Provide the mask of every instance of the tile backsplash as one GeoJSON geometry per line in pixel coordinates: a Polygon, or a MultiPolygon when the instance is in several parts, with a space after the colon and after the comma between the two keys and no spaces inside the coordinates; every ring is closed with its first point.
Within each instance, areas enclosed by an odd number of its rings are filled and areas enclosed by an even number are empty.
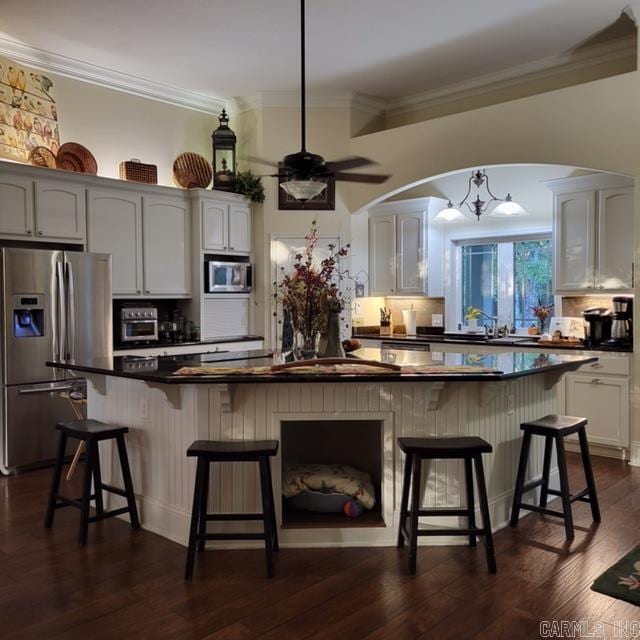
{"type": "Polygon", "coordinates": [[[354,301],[353,316],[360,318],[362,326],[375,326],[379,324],[380,317],[379,308],[384,307],[391,309],[393,326],[398,327],[402,326],[402,310],[412,309],[416,311],[417,327],[432,327],[432,314],[439,314],[444,316],[445,300],[441,298],[416,297],[406,298],[395,297],[391,298],[377,297],[355,299],[354,301]]]}
{"type": "Polygon", "coordinates": [[[612,310],[612,296],[598,296],[568,296],[562,298],[562,306],[561,313],[556,312],[555,314],[570,317],[580,317],[584,310],[595,307],[604,307],[612,310]]]}

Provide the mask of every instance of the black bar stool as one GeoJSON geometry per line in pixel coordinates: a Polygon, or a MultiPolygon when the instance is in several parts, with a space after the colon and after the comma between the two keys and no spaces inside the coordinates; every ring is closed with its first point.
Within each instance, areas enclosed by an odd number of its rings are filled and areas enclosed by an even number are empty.
{"type": "Polygon", "coordinates": [[[276,455],[278,450],[278,441],[196,441],[187,449],[187,457],[197,457],[197,467],[185,575],[186,580],[192,579],[196,550],[204,551],[205,540],[265,540],[265,547],[268,578],[274,577],[274,563],[273,552],[279,550],[271,474],[269,458],[276,455]],[[237,514],[207,513],[210,480],[209,465],[213,462],[231,462],[258,462],[260,470],[262,502],[262,513],[257,514],[235,513],[237,514]],[[207,533],[206,529],[208,521],[262,521],[264,525],[263,533],[207,533]]]}
{"type": "Polygon", "coordinates": [[[57,424],[56,428],[60,433],[58,443],[57,453],[45,519],[45,527],[50,528],[53,523],[55,511],[59,508],[73,506],[81,511],[80,523],[79,544],[85,545],[87,541],[88,524],[123,514],[129,513],[132,528],[140,528],[124,435],[129,432],[127,427],[106,424],[92,419],[57,424]],[[62,496],[59,492],[66,447],[68,438],[74,438],[85,442],[86,454],[83,480],[82,497],[75,499],[62,496]],[[124,486],[124,489],[103,483],[101,477],[98,442],[115,438],[118,451],[124,486]],[[126,498],[128,506],[108,511],[104,510],[102,495],[103,490],[126,498]],[[90,500],[95,500],[96,515],[90,516],[90,500]],[[91,484],[93,478],[94,494],[91,493],[91,484]]]}
{"type": "Polygon", "coordinates": [[[601,520],[595,482],[591,462],[586,432],[587,418],[558,415],[547,415],[541,419],[521,424],[521,428],[524,432],[518,469],[510,525],[515,526],[518,521],[520,509],[523,509],[560,517],[564,519],[566,537],[570,540],[574,538],[572,511],[571,504],[577,500],[590,503],[593,520],[597,522],[601,520]],[[578,433],[581,455],[587,488],[573,495],[570,492],[564,443],[564,438],[574,433],[578,433]],[[539,435],[545,437],[545,442],[542,479],[525,484],[525,480],[532,435],[539,435]],[[549,489],[549,480],[552,450],[554,441],[556,445],[560,485],[560,491],[549,489]],[[541,486],[540,502],[539,506],[522,503],[523,493],[541,486]],[[560,496],[562,500],[562,512],[552,510],[547,508],[548,495],[560,496]]]}
{"type": "Polygon", "coordinates": [[[397,547],[402,548],[406,540],[409,544],[409,570],[412,575],[416,574],[417,554],[418,536],[469,535],[469,546],[476,546],[476,536],[484,536],[486,556],[489,572],[496,573],[496,565],[485,480],[481,453],[492,453],[492,445],[478,437],[451,437],[449,438],[398,438],[398,445],[405,454],[405,462],[400,515],[400,522],[397,547]],[[454,507],[421,509],[421,471],[422,461],[433,459],[464,459],[467,508],[454,507]],[[418,519],[423,516],[466,516],[468,520],[468,529],[445,529],[421,530],[418,526],[418,519]],[[472,466],[472,460],[475,465],[480,507],[483,524],[480,528],[476,526],[472,466]],[[411,485],[411,509],[407,509],[411,485]],[[407,517],[410,518],[409,528],[405,525],[407,517]]]}

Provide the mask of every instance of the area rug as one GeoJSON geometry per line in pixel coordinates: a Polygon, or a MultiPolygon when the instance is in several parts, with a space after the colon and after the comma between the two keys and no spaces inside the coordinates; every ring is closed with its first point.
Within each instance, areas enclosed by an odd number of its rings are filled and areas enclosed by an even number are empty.
{"type": "Polygon", "coordinates": [[[608,569],[595,580],[591,588],[595,591],[608,595],[612,597],[624,600],[635,605],[640,606],[640,545],[614,565],[608,569]]]}

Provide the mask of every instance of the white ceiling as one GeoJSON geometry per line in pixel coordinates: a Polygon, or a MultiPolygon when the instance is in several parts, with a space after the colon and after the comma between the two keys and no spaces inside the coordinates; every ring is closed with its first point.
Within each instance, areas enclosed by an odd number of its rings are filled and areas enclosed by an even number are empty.
{"type": "MultiPolygon", "coordinates": [[[[310,89],[323,92],[354,92],[387,98],[404,96],[563,53],[616,20],[626,0],[329,0],[307,0],[308,47],[308,80],[310,89]]],[[[259,91],[286,91],[298,88],[299,4],[297,0],[60,0],[0,0],[0,35],[39,49],[180,88],[226,98],[249,95],[259,91]]]]}

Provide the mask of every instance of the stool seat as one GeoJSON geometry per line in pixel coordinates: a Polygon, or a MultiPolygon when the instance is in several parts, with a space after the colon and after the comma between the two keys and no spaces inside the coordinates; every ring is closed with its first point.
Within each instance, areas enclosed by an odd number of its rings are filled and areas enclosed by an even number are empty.
{"type": "Polygon", "coordinates": [[[82,440],[94,439],[99,440],[111,439],[119,435],[123,435],[129,432],[128,427],[109,424],[93,419],[85,419],[83,420],[65,422],[61,422],[56,425],[56,429],[65,433],[71,437],[82,440]]]}
{"type": "Polygon", "coordinates": [[[400,449],[406,454],[419,454],[425,457],[436,458],[456,458],[477,453],[492,453],[492,445],[479,437],[467,436],[462,437],[436,437],[414,438],[398,438],[398,444],[400,449]]]}
{"type": "Polygon", "coordinates": [[[528,431],[536,435],[553,435],[558,434],[563,436],[578,432],[579,430],[587,425],[587,419],[582,417],[567,416],[563,415],[550,414],[538,419],[520,424],[523,431],[528,431]]]}
{"type": "Polygon", "coordinates": [[[200,440],[194,442],[187,450],[187,456],[192,457],[204,456],[221,461],[225,460],[234,461],[254,460],[262,456],[276,456],[278,449],[279,442],[274,440],[256,441],[247,441],[243,440],[227,441],[218,441],[200,440]]]}

